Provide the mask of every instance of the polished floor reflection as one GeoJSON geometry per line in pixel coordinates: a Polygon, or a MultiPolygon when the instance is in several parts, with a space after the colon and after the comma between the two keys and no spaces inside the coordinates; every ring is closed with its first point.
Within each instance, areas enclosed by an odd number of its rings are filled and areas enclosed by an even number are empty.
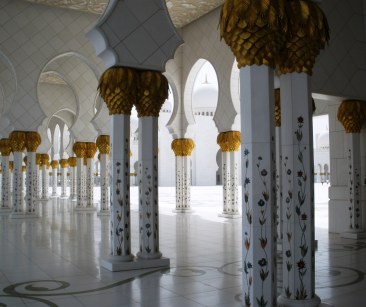
{"type": "MultiPolygon", "coordinates": [[[[221,187],[192,187],[192,205],[194,212],[190,214],[174,214],[174,188],[160,188],[160,249],[164,256],[171,258],[171,268],[167,270],[148,270],[112,273],[100,267],[100,259],[109,254],[109,218],[105,216],[97,216],[96,212],[74,212],[75,203],[57,198],[52,198],[47,202],[39,203],[39,219],[12,219],[5,215],[0,215],[0,306],[99,306],[185,306],[242,306],[241,297],[241,219],[225,219],[217,216],[221,209],[221,187]]],[[[316,254],[316,291],[323,301],[338,307],[363,306],[366,299],[366,282],[364,278],[366,270],[366,240],[360,241],[341,239],[336,235],[328,235],[326,229],[318,227],[316,233],[319,248],[316,254]]],[[[138,234],[137,190],[134,186],[132,190],[132,249],[135,254],[138,248],[138,234]]],[[[318,203],[315,214],[325,217],[326,204],[318,203]]],[[[317,221],[317,225],[324,225],[324,221],[317,221]]],[[[279,288],[282,280],[279,275],[279,288]]]]}

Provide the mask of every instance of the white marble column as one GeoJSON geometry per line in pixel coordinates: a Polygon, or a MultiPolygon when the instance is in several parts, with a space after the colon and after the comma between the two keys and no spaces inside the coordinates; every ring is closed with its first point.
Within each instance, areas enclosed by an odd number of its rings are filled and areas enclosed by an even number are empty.
{"type": "Polygon", "coordinates": [[[241,142],[241,135],[239,131],[228,131],[226,132],[222,132],[218,135],[217,142],[222,152],[222,169],[223,191],[223,212],[219,216],[227,218],[240,218],[238,203],[238,150],[240,146],[241,142]]]}
{"type": "Polygon", "coordinates": [[[85,153],[87,161],[85,173],[85,184],[86,192],[85,196],[86,202],[86,208],[89,209],[95,209],[94,204],[94,156],[97,150],[97,147],[95,143],[91,142],[86,142],[86,153],[85,153]]]}
{"type": "Polygon", "coordinates": [[[61,198],[67,198],[67,174],[68,160],[66,159],[61,159],[59,162],[61,169],[61,198]]]}
{"type": "Polygon", "coordinates": [[[281,90],[281,126],[282,160],[283,164],[282,171],[282,192],[284,201],[283,216],[283,227],[284,237],[282,242],[283,256],[283,286],[282,293],[278,300],[279,306],[319,306],[320,300],[315,293],[315,252],[314,229],[314,198],[313,153],[312,114],[311,94],[309,86],[309,76],[304,73],[291,73],[280,76],[281,90]]]}
{"type": "Polygon", "coordinates": [[[22,190],[23,188],[22,164],[23,160],[23,152],[25,148],[25,133],[21,131],[13,131],[9,137],[13,151],[14,162],[13,163],[14,167],[13,172],[13,209],[12,216],[13,218],[22,217],[24,213],[24,202],[22,190]]]}
{"type": "Polygon", "coordinates": [[[341,233],[341,237],[345,238],[356,239],[366,238],[366,234],[363,222],[363,212],[361,202],[361,192],[362,188],[361,175],[362,171],[361,170],[361,129],[366,119],[365,113],[366,105],[366,101],[352,100],[343,100],[339,107],[337,115],[338,119],[342,124],[346,132],[345,139],[345,144],[347,156],[347,164],[345,176],[346,176],[348,184],[347,193],[348,191],[348,227],[345,231],[341,233]]]}
{"type": "Polygon", "coordinates": [[[35,196],[37,200],[40,200],[41,198],[42,189],[41,186],[41,156],[40,154],[36,154],[36,172],[35,170],[36,178],[36,196],[35,196]]]}
{"type": "Polygon", "coordinates": [[[57,185],[58,177],[57,179],[58,174],[58,170],[59,162],[57,160],[53,160],[51,161],[52,173],[52,197],[57,197],[57,185]]]}
{"type": "Polygon", "coordinates": [[[9,156],[11,152],[11,147],[10,140],[5,138],[0,140],[0,149],[2,157],[1,166],[2,173],[1,174],[2,179],[1,184],[1,201],[0,212],[11,212],[10,193],[10,175],[9,160],[9,156]]]}
{"type": "Polygon", "coordinates": [[[109,183],[109,177],[107,163],[108,165],[108,156],[110,152],[110,139],[109,135],[99,135],[96,142],[100,153],[99,159],[100,161],[100,187],[101,191],[100,210],[97,215],[110,215],[109,204],[109,195],[108,191],[109,183]]]}
{"type": "Polygon", "coordinates": [[[110,218],[111,222],[111,246],[112,248],[111,255],[117,257],[116,260],[121,261],[129,261],[133,259],[133,256],[131,250],[131,238],[130,205],[130,186],[129,182],[130,162],[130,115],[120,114],[113,114],[112,119],[111,150],[111,197],[111,214],[110,218]]]}
{"type": "Polygon", "coordinates": [[[84,163],[84,159],[86,147],[86,144],[83,142],[76,142],[73,146],[73,150],[76,155],[77,159],[77,178],[76,183],[77,181],[76,190],[77,198],[76,209],[79,210],[85,210],[85,181],[84,183],[85,178],[84,174],[85,170],[84,163]]]}
{"type": "Polygon", "coordinates": [[[275,161],[274,126],[274,97],[273,92],[274,74],[272,69],[264,65],[260,66],[254,65],[240,69],[241,114],[242,146],[242,194],[243,201],[242,208],[243,216],[242,220],[243,244],[243,282],[244,302],[245,306],[271,306],[276,299],[276,234],[274,217],[275,211],[275,195],[274,191],[275,161]]]}
{"type": "Polygon", "coordinates": [[[162,254],[159,249],[159,225],[158,202],[158,161],[157,157],[158,149],[158,117],[140,117],[139,122],[139,131],[140,135],[139,140],[139,170],[140,174],[139,193],[139,206],[140,218],[139,223],[140,227],[140,250],[137,255],[140,259],[154,259],[161,258],[162,254]]]}
{"type": "Polygon", "coordinates": [[[49,199],[48,186],[48,168],[49,158],[48,154],[43,154],[41,155],[42,171],[42,192],[41,199],[43,200],[47,200],[49,199]]]}
{"type": "Polygon", "coordinates": [[[26,132],[26,145],[27,153],[26,176],[26,208],[25,212],[27,217],[38,217],[36,202],[37,198],[37,182],[36,184],[37,176],[36,153],[37,148],[41,143],[41,138],[39,133],[34,131],[26,132]]]}
{"type": "Polygon", "coordinates": [[[192,212],[191,205],[190,191],[191,189],[191,154],[195,146],[194,141],[188,138],[174,139],[171,146],[175,154],[176,158],[176,206],[173,212],[178,213],[188,213],[192,212]]]}
{"type": "Polygon", "coordinates": [[[69,156],[68,161],[70,168],[70,198],[72,201],[76,201],[77,197],[76,189],[77,183],[77,172],[76,168],[77,164],[77,158],[75,157],[70,157],[69,156]]]}

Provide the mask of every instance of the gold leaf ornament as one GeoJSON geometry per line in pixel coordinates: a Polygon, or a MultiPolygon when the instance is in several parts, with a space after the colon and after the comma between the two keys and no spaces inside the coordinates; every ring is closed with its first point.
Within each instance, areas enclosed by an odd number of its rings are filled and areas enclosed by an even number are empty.
{"type": "Polygon", "coordinates": [[[75,157],[69,157],[68,159],[68,163],[70,167],[76,167],[77,165],[77,158],[75,157]]]}
{"type": "Polygon", "coordinates": [[[188,138],[182,138],[180,139],[176,139],[172,141],[171,147],[174,152],[175,156],[190,156],[195,146],[194,142],[192,139],[188,138]]]}
{"type": "Polygon", "coordinates": [[[138,73],[135,69],[124,67],[111,67],[104,72],[100,78],[98,88],[100,95],[106,103],[109,110],[109,115],[119,114],[131,115],[131,110],[136,101],[137,90],[139,79],[138,73]]]}
{"type": "Polygon", "coordinates": [[[286,41],[287,23],[287,17],[285,11],[285,0],[227,0],[222,7],[220,19],[220,36],[231,49],[237,60],[238,64],[238,68],[246,66],[257,65],[266,65],[275,69],[277,58],[286,41]]]}
{"type": "Polygon", "coordinates": [[[68,161],[68,159],[61,159],[60,158],[59,163],[62,169],[63,168],[67,168],[69,164],[68,161]]]}
{"type": "Polygon", "coordinates": [[[23,131],[14,131],[10,133],[9,137],[13,153],[14,152],[23,152],[25,148],[26,137],[26,133],[23,131]]]}
{"type": "Polygon", "coordinates": [[[10,139],[6,138],[2,138],[1,140],[0,138],[0,151],[2,156],[8,156],[10,155],[12,150],[11,143],[10,139]]]}
{"type": "Polygon", "coordinates": [[[241,133],[238,131],[228,131],[226,132],[221,132],[217,137],[217,143],[220,147],[223,153],[224,152],[233,152],[238,151],[239,148],[241,144],[241,133]]]}
{"type": "Polygon", "coordinates": [[[168,98],[169,84],[165,76],[161,72],[155,71],[141,71],[139,74],[139,86],[138,90],[136,108],[138,113],[138,117],[143,117],[147,116],[158,117],[161,108],[167,98],[168,98]]]}
{"type": "Polygon", "coordinates": [[[360,133],[366,118],[366,102],[358,100],[343,100],[338,109],[337,116],[338,119],[342,124],[347,134],[348,133],[360,133]]]}
{"type": "Polygon", "coordinates": [[[99,135],[96,141],[96,144],[98,148],[100,153],[103,154],[109,154],[110,152],[110,136],[108,135],[99,135]]]}
{"type": "Polygon", "coordinates": [[[39,133],[38,132],[30,131],[31,132],[26,132],[26,141],[25,145],[28,152],[36,152],[36,151],[38,147],[41,143],[41,137],[39,133]]]}
{"type": "Polygon", "coordinates": [[[83,142],[75,142],[73,146],[73,151],[75,154],[77,158],[83,158],[85,156],[86,148],[86,144],[83,142]]]}
{"type": "Polygon", "coordinates": [[[85,156],[87,159],[91,159],[95,157],[94,156],[97,150],[97,145],[93,142],[86,142],[85,145],[86,145],[85,156]]]}

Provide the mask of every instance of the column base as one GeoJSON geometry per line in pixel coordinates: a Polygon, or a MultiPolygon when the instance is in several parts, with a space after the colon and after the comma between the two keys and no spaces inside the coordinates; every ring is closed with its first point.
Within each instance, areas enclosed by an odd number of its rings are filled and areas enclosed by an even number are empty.
{"type": "Polygon", "coordinates": [[[39,200],[42,201],[48,201],[49,199],[49,197],[43,197],[39,200]]]}
{"type": "Polygon", "coordinates": [[[301,300],[289,299],[285,297],[282,295],[279,296],[277,300],[277,306],[280,307],[315,307],[326,306],[328,305],[321,304],[321,300],[315,293],[314,298],[305,300],[301,300]]]}
{"type": "Polygon", "coordinates": [[[69,197],[65,194],[66,195],[61,195],[60,198],[64,199],[68,199],[69,197]]]}
{"type": "Polygon", "coordinates": [[[217,215],[220,217],[228,218],[233,219],[241,218],[242,216],[238,213],[224,213],[224,212],[220,214],[217,215]]]}
{"type": "Polygon", "coordinates": [[[27,211],[24,215],[24,218],[39,218],[40,217],[37,213],[33,212],[34,213],[27,213],[27,211]]]}
{"type": "Polygon", "coordinates": [[[352,239],[362,239],[366,238],[366,231],[364,230],[352,230],[341,233],[340,236],[341,238],[352,239]]]}
{"type": "Polygon", "coordinates": [[[0,208],[0,215],[2,214],[6,215],[4,214],[10,214],[12,212],[12,208],[5,207],[1,207],[3,208],[0,208]]]}
{"type": "Polygon", "coordinates": [[[25,218],[25,216],[24,212],[12,212],[11,214],[11,218],[14,219],[21,219],[25,218]]]}
{"type": "Polygon", "coordinates": [[[181,208],[183,209],[177,209],[177,208],[171,211],[174,213],[192,213],[195,211],[193,210],[189,208],[190,209],[185,209],[181,208]]]}
{"type": "Polygon", "coordinates": [[[170,259],[162,257],[157,259],[148,259],[150,260],[144,259],[134,258],[131,255],[131,260],[122,260],[120,256],[112,256],[108,258],[101,261],[101,266],[106,269],[113,272],[119,271],[136,270],[150,268],[170,268],[170,259]]]}
{"type": "Polygon", "coordinates": [[[56,194],[52,194],[51,197],[54,198],[59,196],[56,194]]]}
{"type": "Polygon", "coordinates": [[[99,211],[97,214],[97,216],[110,216],[110,211],[108,210],[101,210],[103,211],[99,211]]]}
{"type": "Polygon", "coordinates": [[[95,211],[98,209],[95,207],[75,207],[75,211],[79,211],[86,212],[84,211],[92,212],[90,211],[95,211]]]}

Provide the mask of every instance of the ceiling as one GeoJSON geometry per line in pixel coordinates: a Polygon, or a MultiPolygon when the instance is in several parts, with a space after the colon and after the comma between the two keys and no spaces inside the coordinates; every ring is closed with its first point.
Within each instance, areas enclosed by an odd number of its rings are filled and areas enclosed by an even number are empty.
{"type": "MultiPolygon", "coordinates": [[[[166,0],[167,5],[173,22],[178,29],[188,24],[223,4],[224,0],[166,0]]],[[[52,6],[71,9],[98,14],[102,14],[109,0],[25,0],[25,1],[52,6]]]]}

